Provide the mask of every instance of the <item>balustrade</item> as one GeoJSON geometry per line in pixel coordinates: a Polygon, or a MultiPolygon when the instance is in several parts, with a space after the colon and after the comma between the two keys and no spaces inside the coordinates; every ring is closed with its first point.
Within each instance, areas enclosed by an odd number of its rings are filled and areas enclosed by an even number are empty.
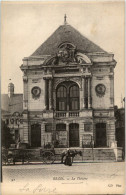
{"type": "Polygon", "coordinates": [[[55,117],[79,117],[79,111],[68,111],[70,112],[66,111],[68,112],[58,111],[55,113],[55,117]]]}

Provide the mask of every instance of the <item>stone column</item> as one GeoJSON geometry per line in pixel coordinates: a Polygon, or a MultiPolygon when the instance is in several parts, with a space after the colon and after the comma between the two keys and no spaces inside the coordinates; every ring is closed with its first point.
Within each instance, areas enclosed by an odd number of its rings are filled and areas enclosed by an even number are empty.
{"type": "Polygon", "coordinates": [[[80,109],[83,109],[84,106],[83,105],[84,100],[83,95],[83,78],[81,78],[81,88],[79,87],[80,98],[79,99],[80,105],[80,109]]]}
{"type": "Polygon", "coordinates": [[[48,80],[45,78],[43,78],[45,83],[45,107],[47,111],[48,109],[48,80]]]}
{"type": "Polygon", "coordinates": [[[110,80],[110,102],[113,107],[114,105],[114,76],[112,75],[109,76],[110,80]]]}
{"type": "Polygon", "coordinates": [[[83,108],[87,107],[86,106],[86,105],[85,102],[86,104],[85,100],[86,96],[85,98],[85,78],[84,76],[82,81],[83,83],[83,108]]]}
{"type": "Polygon", "coordinates": [[[52,110],[52,106],[53,108],[52,103],[52,92],[53,94],[52,87],[52,78],[50,78],[49,81],[49,110],[52,110]]]}
{"type": "Polygon", "coordinates": [[[29,77],[25,76],[23,78],[23,88],[24,86],[23,95],[24,93],[23,98],[23,110],[27,110],[28,108],[28,78],[29,77]]]}
{"type": "Polygon", "coordinates": [[[88,108],[91,108],[91,79],[92,78],[88,77],[88,108]]]}

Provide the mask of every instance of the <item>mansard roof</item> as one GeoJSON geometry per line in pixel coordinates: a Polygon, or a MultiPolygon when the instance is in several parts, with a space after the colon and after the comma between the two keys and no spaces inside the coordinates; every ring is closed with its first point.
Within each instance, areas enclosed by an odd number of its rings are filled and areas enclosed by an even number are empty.
{"type": "Polygon", "coordinates": [[[64,24],[66,25],[61,25],[38,49],[30,56],[35,56],[50,55],[54,55],[58,52],[58,48],[60,44],[65,43],[70,43],[74,44],[77,48],[77,50],[82,52],[83,53],[92,53],[101,52],[108,53],[105,51],[97,45],[85,37],[83,35],[70,25],[64,24]]]}

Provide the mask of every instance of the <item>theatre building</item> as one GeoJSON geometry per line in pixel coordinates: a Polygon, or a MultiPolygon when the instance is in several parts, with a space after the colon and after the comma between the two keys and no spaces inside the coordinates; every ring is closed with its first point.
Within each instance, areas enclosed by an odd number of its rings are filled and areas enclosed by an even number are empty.
{"type": "Polygon", "coordinates": [[[23,63],[20,67],[23,73],[23,84],[24,88],[23,95],[23,131],[22,142],[29,144],[31,148],[37,148],[41,147],[45,148],[53,146],[56,148],[89,148],[92,146],[95,148],[117,148],[117,144],[115,138],[115,128],[114,105],[114,69],[116,65],[116,62],[114,58],[114,54],[105,51],[97,45],[85,37],[69,24],[67,24],[65,19],[64,25],[60,26],[32,55],[23,59],[23,63]]]}

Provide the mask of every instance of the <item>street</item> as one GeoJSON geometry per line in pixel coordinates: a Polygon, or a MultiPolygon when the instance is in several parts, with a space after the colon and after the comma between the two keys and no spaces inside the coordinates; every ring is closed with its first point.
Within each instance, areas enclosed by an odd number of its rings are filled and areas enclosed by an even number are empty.
{"type": "Polygon", "coordinates": [[[71,193],[88,193],[92,192],[91,190],[96,193],[100,192],[102,193],[106,192],[107,193],[123,193],[124,188],[125,162],[110,162],[108,163],[73,163],[73,166],[66,166],[63,164],[57,164],[47,165],[43,164],[23,165],[19,165],[3,166],[3,173],[2,171],[3,179],[3,185],[8,182],[8,188],[14,185],[18,186],[18,190],[20,193],[35,194],[52,194],[61,193],[61,192],[70,194],[71,193]],[[43,187],[44,184],[44,189],[43,187]]]}

